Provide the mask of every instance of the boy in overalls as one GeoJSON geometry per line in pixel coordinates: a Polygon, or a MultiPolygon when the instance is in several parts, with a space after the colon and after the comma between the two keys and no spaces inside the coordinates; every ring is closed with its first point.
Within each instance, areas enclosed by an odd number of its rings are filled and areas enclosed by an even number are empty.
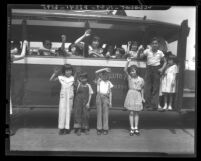
{"type": "Polygon", "coordinates": [[[99,70],[98,69],[95,73],[97,74],[97,81],[96,79],[97,87],[96,105],[97,107],[97,135],[99,135],[103,132],[104,135],[107,135],[108,133],[109,128],[108,124],[109,112],[109,107],[112,107],[112,93],[111,88],[113,88],[113,84],[108,80],[108,74],[110,71],[110,69],[108,68],[104,68],[99,70]]]}

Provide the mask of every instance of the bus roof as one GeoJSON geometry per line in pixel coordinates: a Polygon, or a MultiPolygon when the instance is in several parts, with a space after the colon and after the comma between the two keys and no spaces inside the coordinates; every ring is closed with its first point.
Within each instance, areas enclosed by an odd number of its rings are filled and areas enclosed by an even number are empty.
{"type": "Polygon", "coordinates": [[[27,19],[28,30],[32,34],[31,38],[34,40],[39,39],[37,32],[41,30],[43,31],[44,37],[48,35],[49,39],[55,39],[57,37],[59,38],[60,34],[66,33],[67,35],[71,34],[70,39],[74,40],[81,35],[86,28],[86,24],[98,35],[100,36],[103,41],[110,41],[114,40],[118,42],[123,42],[134,39],[142,41],[146,41],[150,40],[154,36],[159,36],[163,38],[170,43],[177,40],[180,27],[180,25],[152,20],[147,19],[143,16],[142,18],[138,17],[125,16],[109,14],[111,12],[103,11],[94,11],[74,10],[76,11],[68,10],[52,10],[30,9],[12,9],[12,20],[13,30],[17,35],[21,33],[19,27],[20,29],[21,19],[27,19]]]}

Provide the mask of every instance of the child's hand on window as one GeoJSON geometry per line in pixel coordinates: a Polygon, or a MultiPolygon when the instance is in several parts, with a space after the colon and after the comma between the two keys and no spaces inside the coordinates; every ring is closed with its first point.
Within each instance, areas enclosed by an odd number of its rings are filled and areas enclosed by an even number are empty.
{"type": "Polygon", "coordinates": [[[129,58],[128,56],[127,61],[130,62],[131,60],[130,56],[129,58]]]}

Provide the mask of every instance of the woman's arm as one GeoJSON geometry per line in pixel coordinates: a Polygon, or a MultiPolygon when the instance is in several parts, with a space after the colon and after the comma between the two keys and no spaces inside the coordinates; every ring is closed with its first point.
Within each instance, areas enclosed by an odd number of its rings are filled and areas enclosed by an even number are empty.
{"type": "Polygon", "coordinates": [[[20,55],[13,55],[13,61],[19,60],[24,58],[26,52],[26,48],[28,44],[28,41],[25,40],[23,43],[22,51],[20,55]]]}

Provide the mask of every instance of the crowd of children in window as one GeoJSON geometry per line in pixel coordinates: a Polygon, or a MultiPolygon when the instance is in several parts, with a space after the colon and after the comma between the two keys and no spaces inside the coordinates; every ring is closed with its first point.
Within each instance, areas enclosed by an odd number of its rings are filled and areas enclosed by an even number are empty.
{"type": "Polygon", "coordinates": [[[130,41],[125,45],[128,47],[124,48],[123,49],[122,44],[102,44],[101,41],[100,37],[91,34],[91,30],[90,29],[85,31],[85,33],[74,42],[67,46],[67,36],[65,35],[61,35],[61,47],[54,49],[52,47],[52,41],[48,40],[43,41],[43,47],[40,48],[36,50],[29,49],[28,55],[49,56],[55,56],[76,57],[84,57],[97,58],[118,59],[125,59],[128,57],[137,57],[137,53],[139,49],[143,47],[144,46],[139,46],[138,42],[136,41],[130,41]],[[87,39],[91,41],[90,42],[85,40],[87,39]],[[90,43],[85,43],[88,42],[90,43]]]}
{"type": "MultiPolygon", "coordinates": [[[[160,46],[157,38],[153,38],[150,43],[150,47],[144,50],[143,46],[138,46],[137,42],[129,42],[128,47],[128,51],[125,55],[127,59],[124,70],[127,77],[129,89],[125,99],[124,106],[129,111],[130,131],[130,135],[136,134],[139,135],[140,133],[138,125],[139,119],[139,114],[143,109],[164,111],[165,109],[172,110],[172,105],[173,95],[176,91],[176,73],[178,72],[177,65],[176,56],[169,52],[165,56],[163,52],[157,48],[160,46]],[[145,80],[138,75],[138,67],[129,63],[134,59],[139,58],[141,59],[146,56],[146,64],[147,62],[145,80]],[[165,103],[163,109],[159,103],[159,94],[164,94],[165,98],[165,103]],[[170,101],[167,101],[168,97],[170,101]]],[[[81,73],[74,72],[72,65],[66,63],[61,70],[56,69],[50,78],[50,81],[58,80],[61,84],[59,108],[59,120],[58,122],[59,134],[68,134],[70,131],[70,121],[72,108],[74,111],[74,128],[77,135],[81,135],[81,129],[84,129],[86,134],[89,134],[89,114],[91,95],[94,93],[88,81],[88,76],[85,71],[79,72],[81,73]]],[[[97,116],[97,134],[108,134],[109,126],[109,108],[112,107],[112,89],[114,85],[109,80],[108,73],[113,71],[108,68],[104,68],[95,72],[96,78],[94,82],[97,84],[96,100],[97,116]]],[[[67,54],[77,54],[78,50],[83,50],[84,44],[82,42],[86,37],[90,36],[90,30],[87,30],[85,33],[70,46],[70,53],[66,51],[64,45],[66,41],[66,37],[62,35],[62,47],[59,49],[67,54]]],[[[103,53],[103,49],[99,47],[99,37],[94,37],[88,51],[89,56],[98,57],[104,57],[103,53]]],[[[105,56],[112,57],[111,53],[113,49],[111,46],[108,46],[105,56]]],[[[116,52],[115,56],[120,55],[123,50],[121,49],[114,51],[116,52]]],[[[46,49],[49,44],[49,49],[51,49],[50,44],[46,43],[46,49]]],[[[12,48],[11,55],[12,55],[12,48]]]]}

